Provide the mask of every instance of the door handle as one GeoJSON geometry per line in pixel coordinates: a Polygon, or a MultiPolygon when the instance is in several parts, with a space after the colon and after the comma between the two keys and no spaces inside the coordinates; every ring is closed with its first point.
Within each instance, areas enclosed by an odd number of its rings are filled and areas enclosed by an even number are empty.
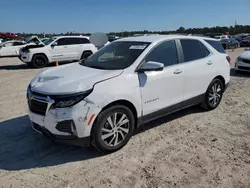
{"type": "Polygon", "coordinates": [[[212,65],[213,63],[214,62],[211,61],[207,62],[207,65],[212,65]]]}
{"type": "Polygon", "coordinates": [[[174,72],[174,74],[178,74],[182,73],[182,70],[178,69],[177,68],[174,72]]]}

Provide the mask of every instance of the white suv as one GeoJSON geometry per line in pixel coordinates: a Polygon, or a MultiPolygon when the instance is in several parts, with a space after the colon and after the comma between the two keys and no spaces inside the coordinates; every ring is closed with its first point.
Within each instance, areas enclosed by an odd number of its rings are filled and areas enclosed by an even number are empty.
{"type": "Polygon", "coordinates": [[[59,62],[70,61],[74,61],[86,58],[97,51],[97,48],[92,44],[90,42],[87,37],[79,36],[62,36],[58,37],[54,37],[44,41],[43,43],[41,40],[39,45],[29,45],[21,49],[20,50],[20,54],[19,58],[24,62],[30,66],[32,67],[39,68],[45,67],[48,63],[59,61],[59,62]]]}
{"type": "Polygon", "coordinates": [[[29,109],[29,116],[34,129],[53,139],[70,142],[87,146],[91,144],[101,151],[116,151],[125,145],[131,137],[137,127],[146,122],[187,107],[200,104],[206,109],[211,110],[217,107],[230,80],[230,66],[228,57],[220,43],[213,39],[185,36],[162,36],[147,36],[126,38],[115,41],[99,50],[88,58],[80,62],[52,68],[41,73],[34,78],[28,87],[27,94],[29,109]]]}

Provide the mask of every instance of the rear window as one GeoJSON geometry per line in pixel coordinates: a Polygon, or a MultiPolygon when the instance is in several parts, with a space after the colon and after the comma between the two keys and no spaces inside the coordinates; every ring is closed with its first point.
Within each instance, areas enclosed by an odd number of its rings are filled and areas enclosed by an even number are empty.
{"type": "Polygon", "coordinates": [[[219,41],[205,40],[205,41],[211,45],[214,49],[221,53],[226,53],[223,47],[220,43],[219,41]]]}

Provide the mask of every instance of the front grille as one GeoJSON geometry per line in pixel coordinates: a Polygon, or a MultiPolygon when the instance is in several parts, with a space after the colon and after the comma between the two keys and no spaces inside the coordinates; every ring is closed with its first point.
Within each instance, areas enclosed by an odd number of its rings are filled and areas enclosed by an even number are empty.
{"type": "Polygon", "coordinates": [[[47,107],[47,103],[42,102],[35,100],[31,99],[29,102],[29,107],[32,112],[37,114],[44,115],[46,114],[47,107]]]}
{"type": "Polygon", "coordinates": [[[242,62],[246,63],[250,63],[250,60],[244,59],[242,59],[242,62]]]}
{"type": "Polygon", "coordinates": [[[246,70],[250,70],[250,67],[248,67],[238,66],[239,69],[246,70]]]}

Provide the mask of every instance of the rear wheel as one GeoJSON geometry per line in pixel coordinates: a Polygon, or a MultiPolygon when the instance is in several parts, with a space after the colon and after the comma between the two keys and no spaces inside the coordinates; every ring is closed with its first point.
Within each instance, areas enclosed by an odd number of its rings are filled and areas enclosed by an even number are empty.
{"type": "Polygon", "coordinates": [[[34,55],[32,59],[32,63],[31,61],[33,67],[36,68],[42,68],[46,66],[47,66],[48,62],[47,58],[43,55],[34,55]]]}
{"type": "Polygon", "coordinates": [[[99,150],[105,152],[112,152],[117,150],[123,147],[128,142],[132,135],[134,130],[135,124],[134,116],[133,115],[132,111],[128,108],[124,106],[118,105],[117,105],[107,109],[100,113],[94,125],[92,132],[92,144],[99,150]]]}
{"type": "Polygon", "coordinates": [[[223,82],[219,79],[214,79],[209,86],[206,92],[204,101],[201,106],[207,110],[212,110],[216,108],[220,103],[222,98],[224,89],[223,82]]]}

